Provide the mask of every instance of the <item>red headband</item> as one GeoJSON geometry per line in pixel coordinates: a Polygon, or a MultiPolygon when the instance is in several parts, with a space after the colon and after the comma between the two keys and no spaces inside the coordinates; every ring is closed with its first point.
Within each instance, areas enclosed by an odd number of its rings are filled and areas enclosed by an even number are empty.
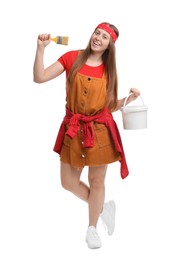
{"type": "Polygon", "coordinates": [[[109,33],[114,42],[116,41],[118,37],[113,29],[108,25],[104,23],[99,24],[96,28],[96,29],[99,28],[104,30],[108,33],[109,33]]]}

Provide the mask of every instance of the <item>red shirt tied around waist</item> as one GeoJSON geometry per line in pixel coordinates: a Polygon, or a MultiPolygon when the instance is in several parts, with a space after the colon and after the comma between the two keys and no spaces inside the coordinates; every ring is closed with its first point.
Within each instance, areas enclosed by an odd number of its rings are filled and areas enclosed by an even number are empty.
{"type": "Polygon", "coordinates": [[[93,147],[94,143],[94,134],[93,129],[90,123],[93,121],[98,123],[105,124],[106,126],[109,130],[111,134],[114,144],[116,151],[120,153],[121,155],[121,176],[123,179],[128,176],[128,169],[123,148],[119,131],[115,121],[114,122],[112,114],[107,110],[109,109],[106,108],[102,109],[104,110],[93,116],[87,116],[80,114],[74,114],[68,109],[66,109],[66,114],[59,130],[54,148],[54,151],[60,154],[63,142],[64,136],[65,134],[69,136],[70,138],[74,138],[80,129],[80,121],[84,123],[83,126],[82,130],[83,146],[84,148],[88,148],[93,147]],[[65,129],[69,123],[69,127],[67,131],[65,129]]]}

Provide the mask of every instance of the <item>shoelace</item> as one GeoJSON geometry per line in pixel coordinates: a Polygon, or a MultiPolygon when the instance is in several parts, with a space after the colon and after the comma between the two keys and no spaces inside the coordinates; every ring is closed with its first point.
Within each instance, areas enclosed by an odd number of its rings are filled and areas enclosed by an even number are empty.
{"type": "Polygon", "coordinates": [[[88,236],[91,238],[98,238],[98,235],[96,231],[97,230],[91,229],[89,230],[88,231],[88,236]]]}

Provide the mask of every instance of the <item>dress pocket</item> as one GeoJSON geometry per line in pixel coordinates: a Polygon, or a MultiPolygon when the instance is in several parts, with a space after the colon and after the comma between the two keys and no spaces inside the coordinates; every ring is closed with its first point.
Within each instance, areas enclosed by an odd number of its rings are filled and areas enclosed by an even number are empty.
{"type": "Polygon", "coordinates": [[[99,126],[94,129],[97,141],[98,144],[100,148],[107,146],[112,144],[112,139],[110,134],[109,131],[105,125],[101,124],[99,126]]]}

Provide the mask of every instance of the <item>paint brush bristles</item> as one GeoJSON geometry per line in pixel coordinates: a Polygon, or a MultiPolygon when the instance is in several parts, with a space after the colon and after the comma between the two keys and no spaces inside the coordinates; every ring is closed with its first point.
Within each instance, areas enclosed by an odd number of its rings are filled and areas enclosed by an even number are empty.
{"type": "Polygon", "coordinates": [[[68,45],[68,41],[69,37],[65,36],[56,36],[55,38],[51,38],[52,42],[53,41],[57,44],[68,45]]]}

